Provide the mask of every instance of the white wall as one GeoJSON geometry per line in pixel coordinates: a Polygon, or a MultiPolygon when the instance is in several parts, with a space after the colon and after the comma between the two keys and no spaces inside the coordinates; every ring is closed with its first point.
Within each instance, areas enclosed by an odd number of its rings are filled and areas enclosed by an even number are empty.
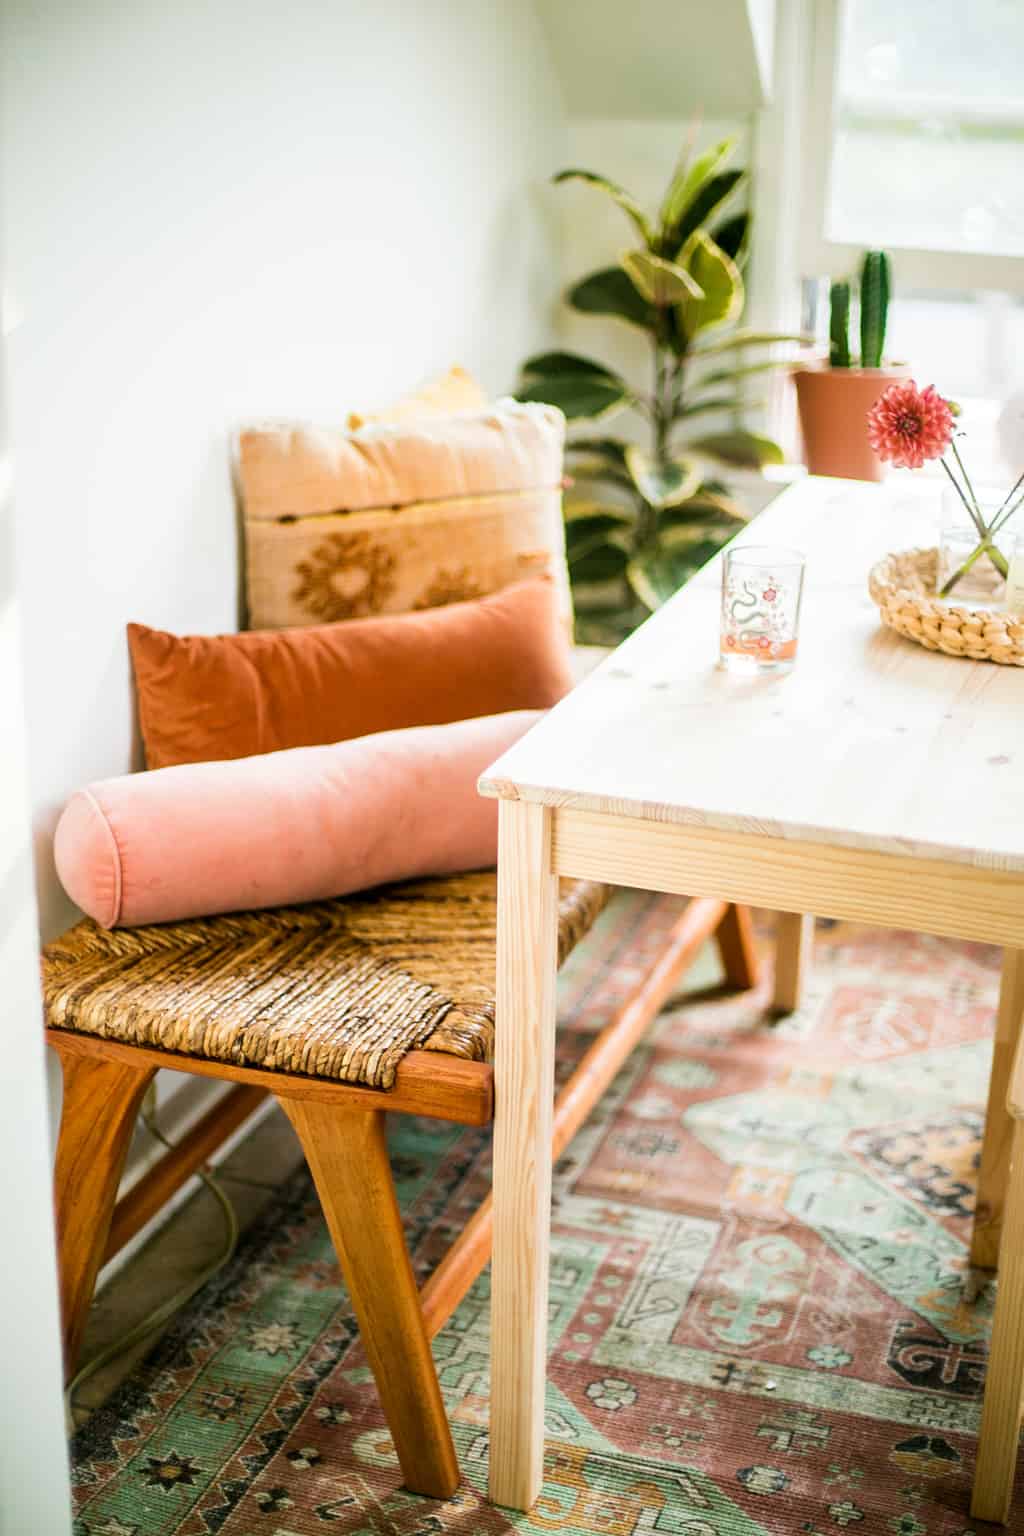
{"type": "Polygon", "coordinates": [[[3,1360],[3,1385],[0,1391],[0,1532],[7,1536],[38,1532],[58,1536],[70,1531],[70,1497],[64,1436],[57,1296],[38,969],[36,916],[33,898],[18,611],[14,572],[9,460],[6,445],[2,347],[0,343],[0,699],[4,700],[0,717],[0,1025],[5,1043],[0,1058],[0,1205],[3,1214],[5,1262],[0,1267],[0,1356],[3,1360]]]}
{"type": "Polygon", "coordinates": [[[184,632],[235,628],[238,570],[227,439],[234,422],[259,415],[339,417],[348,407],[376,403],[456,361],[476,370],[492,392],[511,388],[519,359],[547,337],[559,275],[550,170],[564,159],[564,112],[542,35],[529,0],[185,0],[6,0],[0,83],[9,312],[18,323],[8,338],[39,902],[44,932],[58,931],[72,915],[53,874],[49,840],[60,807],[73,787],[133,765],[133,730],[123,624],[131,618],[184,632]]]}
{"type": "MultiPolygon", "coordinates": [[[[70,791],[89,780],[140,766],[123,626],[131,618],[186,633],[235,629],[240,575],[228,439],[240,419],[307,416],[340,421],[349,408],[377,404],[459,361],[496,393],[511,389],[519,360],[548,336],[559,274],[550,168],[564,157],[565,114],[544,39],[528,0],[182,0],[6,0],[0,9],[0,185],[7,259],[4,280],[38,905],[44,938],[75,918],[52,867],[52,829],[70,791]]],[[[167,1129],[180,1132],[217,1094],[213,1083],[166,1074],[158,1081],[167,1129]]],[[[144,1136],[129,1157],[130,1177],[139,1177],[156,1152],[144,1136]]],[[[57,1119],[58,1074],[51,1068],[51,1120],[57,1119]]]]}

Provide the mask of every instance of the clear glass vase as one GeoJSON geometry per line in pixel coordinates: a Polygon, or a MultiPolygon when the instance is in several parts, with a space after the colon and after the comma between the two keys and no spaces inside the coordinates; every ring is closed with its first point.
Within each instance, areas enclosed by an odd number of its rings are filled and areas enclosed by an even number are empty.
{"type": "MultiPolygon", "coordinates": [[[[997,604],[1001,603],[1005,595],[1005,578],[987,552],[977,555],[979,536],[973,525],[959,526],[942,530],[936,587],[937,593],[950,601],[997,604]]],[[[997,534],[995,544],[1008,559],[1009,542],[997,534]]]]}
{"type": "MultiPolygon", "coordinates": [[[[980,538],[962,503],[952,490],[948,488],[943,497],[943,524],[940,541],[936,593],[951,602],[998,606],[1004,602],[1006,589],[1005,571],[1011,556],[1016,528],[1008,525],[999,530],[992,541],[997,557],[995,563],[980,538]]],[[[1002,506],[1005,493],[994,491],[979,496],[979,511],[986,526],[990,525],[1002,506]]]]}

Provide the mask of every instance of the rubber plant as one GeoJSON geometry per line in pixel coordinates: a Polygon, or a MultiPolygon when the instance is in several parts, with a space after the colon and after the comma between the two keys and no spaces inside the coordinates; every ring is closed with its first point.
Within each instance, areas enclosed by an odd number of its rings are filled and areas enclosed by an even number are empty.
{"type": "Polygon", "coordinates": [[[577,609],[579,639],[614,643],[664,601],[730,539],[742,520],[742,510],[719,477],[722,467],[760,468],[784,459],[778,444],[739,425],[709,432],[700,423],[711,415],[738,417],[740,394],[748,378],[781,365],[760,350],[778,341],[800,339],[736,328],[745,302],[743,275],[749,236],[749,213],[731,210],[746,182],[745,172],[729,167],[735,143],[727,138],[700,155],[681,157],[656,217],[651,218],[624,188],[593,172],[567,168],[553,178],[555,182],[584,181],[611,197],[626,215],[638,240],[615,265],[594,272],[569,288],[566,301],[582,314],[612,318],[646,333],[651,353],[650,386],[636,388],[612,368],[572,352],[552,351],[529,358],[522,367],[518,398],[555,404],[574,422],[603,420],[628,408],[640,415],[645,441],[589,433],[571,438],[568,450],[572,486],[566,497],[567,552],[577,609]]]}

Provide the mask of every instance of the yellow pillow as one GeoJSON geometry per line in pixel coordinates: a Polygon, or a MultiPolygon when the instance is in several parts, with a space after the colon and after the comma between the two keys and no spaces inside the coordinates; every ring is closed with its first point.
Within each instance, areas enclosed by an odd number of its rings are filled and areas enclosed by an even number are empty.
{"type": "Polygon", "coordinates": [[[466,370],[454,365],[448,372],[430,381],[418,390],[377,411],[365,413],[351,412],[347,419],[348,430],[356,430],[371,423],[399,423],[422,418],[441,417],[464,411],[477,410],[487,403],[483,389],[466,370]]]}

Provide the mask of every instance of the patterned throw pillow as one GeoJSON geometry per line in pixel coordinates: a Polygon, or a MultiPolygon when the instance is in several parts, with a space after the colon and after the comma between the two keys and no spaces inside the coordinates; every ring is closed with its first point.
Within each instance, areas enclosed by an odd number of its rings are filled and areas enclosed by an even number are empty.
{"type": "Polygon", "coordinates": [[[356,430],[291,426],[243,431],[239,443],[239,469],[244,513],[249,627],[282,628],[428,608],[487,595],[522,579],[547,572],[555,580],[565,621],[572,623],[560,506],[565,418],[551,406],[505,402],[481,411],[428,420],[366,426],[356,430]]]}

